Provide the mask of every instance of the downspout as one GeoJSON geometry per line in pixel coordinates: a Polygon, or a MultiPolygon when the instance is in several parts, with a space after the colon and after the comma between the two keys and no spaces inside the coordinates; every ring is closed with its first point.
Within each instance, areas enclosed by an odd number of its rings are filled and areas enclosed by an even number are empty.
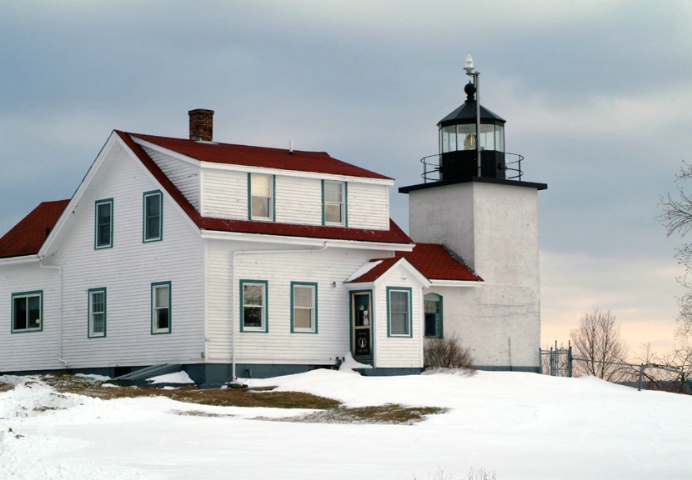
{"type": "Polygon", "coordinates": [[[63,334],[62,329],[63,312],[64,312],[63,306],[64,302],[63,297],[63,280],[62,267],[58,265],[54,266],[47,265],[43,265],[42,263],[43,257],[39,261],[39,267],[47,269],[57,269],[59,277],[59,298],[60,306],[59,310],[58,327],[58,360],[63,363],[64,367],[69,367],[68,362],[62,358],[62,349],[63,345],[62,338],[63,334]]]}
{"type": "Polygon", "coordinates": [[[313,249],[270,250],[244,250],[234,251],[232,255],[231,278],[231,325],[232,347],[232,376],[231,385],[235,384],[237,379],[236,372],[236,335],[234,317],[236,308],[234,300],[236,287],[235,284],[235,277],[236,257],[239,255],[259,255],[280,254],[303,253],[312,253],[322,251],[328,248],[328,242],[325,241],[323,246],[313,249]]]}

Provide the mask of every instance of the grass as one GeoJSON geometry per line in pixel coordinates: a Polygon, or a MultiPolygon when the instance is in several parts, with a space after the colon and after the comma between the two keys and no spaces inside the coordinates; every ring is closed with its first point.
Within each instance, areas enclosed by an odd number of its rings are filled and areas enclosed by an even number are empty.
{"type": "MultiPolygon", "coordinates": [[[[114,387],[91,378],[66,374],[41,376],[41,380],[59,392],[83,395],[103,399],[164,396],[180,402],[217,406],[254,407],[297,409],[311,409],[317,411],[303,416],[279,419],[283,421],[319,423],[349,423],[410,424],[423,420],[429,415],[443,413],[444,409],[433,407],[408,407],[396,404],[350,408],[343,406],[339,401],[302,392],[282,392],[273,391],[274,387],[258,389],[231,389],[227,388],[211,389],[199,389],[194,386],[186,386],[174,389],[141,388],[136,386],[124,387],[114,387]]],[[[182,413],[186,415],[217,416],[203,412],[195,411],[182,413]]],[[[10,390],[13,386],[0,383],[0,392],[10,390]]]]}

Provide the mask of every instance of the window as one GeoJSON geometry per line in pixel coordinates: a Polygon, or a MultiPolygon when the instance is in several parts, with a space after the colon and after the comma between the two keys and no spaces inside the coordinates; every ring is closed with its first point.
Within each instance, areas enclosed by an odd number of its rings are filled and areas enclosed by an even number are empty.
{"type": "Polygon", "coordinates": [[[267,332],[267,281],[241,280],[241,302],[241,331],[250,331],[267,332]]]}
{"type": "Polygon", "coordinates": [[[249,219],[258,219],[273,220],[274,213],[273,196],[273,189],[274,187],[273,176],[269,175],[255,174],[249,174],[249,194],[250,198],[249,207],[250,208],[249,215],[249,219]]]}
{"type": "Polygon", "coordinates": [[[16,293],[12,295],[12,332],[15,333],[37,331],[42,331],[42,291],[35,291],[31,292],[16,293]]]}
{"type": "Polygon", "coordinates": [[[291,282],[291,310],[292,320],[291,331],[295,333],[317,333],[317,283],[291,282]]]}
{"type": "Polygon", "coordinates": [[[388,330],[389,336],[412,336],[411,329],[411,289],[402,287],[387,287],[387,294],[388,318],[388,330]]]}
{"type": "Polygon", "coordinates": [[[88,292],[88,336],[89,338],[106,336],[106,288],[100,288],[98,289],[90,289],[88,292]]]}
{"type": "Polygon", "coordinates": [[[162,195],[160,191],[144,192],[143,207],[143,241],[146,242],[158,241],[162,240],[162,232],[163,212],[162,195]]]}
{"type": "Polygon", "coordinates": [[[108,248],[113,246],[113,199],[107,199],[105,200],[100,200],[95,202],[95,249],[108,248]]]}
{"type": "Polygon", "coordinates": [[[323,224],[333,224],[346,225],[346,194],[347,184],[343,182],[323,181],[323,224]]]}
{"type": "Polygon", "coordinates": [[[152,321],[151,334],[171,333],[171,282],[159,282],[152,284],[151,289],[152,321]]]}
{"type": "Polygon", "coordinates": [[[434,338],[443,338],[442,305],[442,298],[439,294],[430,293],[425,295],[424,300],[424,310],[425,320],[424,333],[425,337],[434,338]]]}

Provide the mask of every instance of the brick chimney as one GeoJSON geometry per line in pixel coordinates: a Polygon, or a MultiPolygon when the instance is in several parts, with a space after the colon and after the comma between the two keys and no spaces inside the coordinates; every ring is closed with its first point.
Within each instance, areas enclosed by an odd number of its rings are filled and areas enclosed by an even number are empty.
{"type": "Polygon", "coordinates": [[[196,109],[188,112],[189,116],[189,136],[191,140],[202,141],[212,141],[213,135],[213,119],[214,111],[205,109],[196,109]]]}

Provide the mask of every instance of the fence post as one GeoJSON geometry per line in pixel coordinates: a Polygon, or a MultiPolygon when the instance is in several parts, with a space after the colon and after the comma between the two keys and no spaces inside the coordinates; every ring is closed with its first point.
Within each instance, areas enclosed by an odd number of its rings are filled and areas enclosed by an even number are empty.
{"type": "Polygon", "coordinates": [[[639,376],[638,387],[638,391],[641,391],[642,386],[643,372],[645,368],[645,366],[646,365],[642,364],[640,366],[639,376]]]}
{"type": "Polygon", "coordinates": [[[542,350],[540,346],[539,347],[539,374],[543,375],[543,369],[542,354],[542,350]]]}

